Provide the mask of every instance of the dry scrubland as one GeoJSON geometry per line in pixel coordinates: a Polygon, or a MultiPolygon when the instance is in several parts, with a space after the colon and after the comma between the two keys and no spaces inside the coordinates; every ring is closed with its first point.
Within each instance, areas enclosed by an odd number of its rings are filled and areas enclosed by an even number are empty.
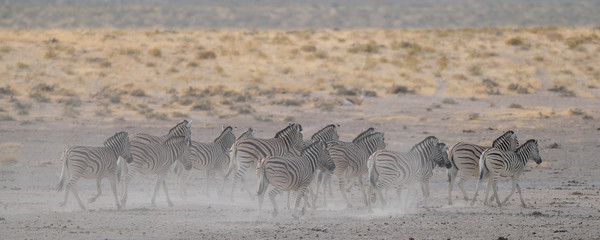
{"type": "Polygon", "coordinates": [[[265,96],[271,100],[261,104],[297,105],[330,109],[333,103],[328,94],[348,95],[385,96],[397,94],[415,94],[431,96],[481,97],[500,94],[528,94],[553,90],[565,96],[597,97],[600,84],[599,53],[600,31],[595,28],[486,28],[450,30],[326,30],[273,31],[217,30],[212,31],[118,30],[0,30],[0,59],[2,119],[25,121],[73,118],[84,119],[102,116],[115,120],[178,119],[187,117],[190,111],[206,111],[226,119],[242,114],[253,114],[262,106],[253,99],[265,96]],[[49,105],[62,106],[63,112],[47,111],[49,105]]]}
{"type": "MultiPolygon", "coordinates": [[[[436,238],[600,238],[600,193],[599,162],[600,104],[600,31],[596,28],[484,28],[448,30],[216,30],[212,31],[116,30],[0,30],[0,230],[5,238],[267,238],[436,238]],[[54,192],[61,166],[59,157],[67,145],[99,145],[115,131],[164,133],[182,118],[194,120],[192,137],[198,141],[210,141],[216,137],[222,124],[239,126],[238,133],[245,127],[258,127],[257,137],[271,137],[291,120],[303,123],[305,139],[328,123],[341,123],[340,139],[348,141],[365,127],[374,126],[385,133],[387,148],[403,152],[429,135],[435,135],[448,144],[464,141],[489,145],[493,139],[509,128],[518,130],[519,140],[538,138],[543,164],[529,168],[522,178],[523,194],[530,208],[521,209],[517,195],[503,208],[465,205],[457,188],[453,194],[457,205],[448,207],[445,170],[437,169],[431,182],[430,211],[391,203],[389,208],[369,214],[363,206],[358,187],[353,188],[349,196],[355,208],[344,209],[341,197],[336,191],[328,203],[297,221],[283,208],[278,219],[257,218],[257,203],[242,192],[235,191],[236,203],[215,196],[207,197],[200,192],[202,181],[200,173],[189,179],[191,196],[184,200],[178,197],[175,179],[171,175],[167,181],[175,207],[167,208],[163,193],[159,192],[157,207],[149,207],[153,177],[141,177],[131,184],[130,202],[124,211],[116,211],[106,179],[103,185],[104,194],[84,212],[79,209],[72,196],[66,208],[57,207],[64,194],[54,192]],[[344,97],[356,97],[365,94],[363,105],[341,106],[336,101],[344,97]]],[[[80,180],[78,185],[85,200],[95,189],[93,181],[80,180]]],[[[508,194],[510,183],[501,183],[500,198],[508,194]]],[[[465,185],[471,197],[475,183],[472,179],[465,185]]],[[[266,201],[263,214],[269,216],[270,204],[266,201]]],[[[284,195],[278,197],[280,207],[285,205],[284,195]]],[[[249,174],[250,186],[256,186],[256,180],[249,174]]]]}

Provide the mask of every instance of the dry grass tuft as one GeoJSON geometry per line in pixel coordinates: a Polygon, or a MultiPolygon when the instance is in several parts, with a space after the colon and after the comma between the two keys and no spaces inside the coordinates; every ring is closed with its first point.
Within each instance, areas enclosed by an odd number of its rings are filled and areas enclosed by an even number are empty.
{"type": "Polygon", "coordinates": [[[17,157],[20,150],[24,147],[21,143],[11,142],[6,142],[8,143],[4,143],[0,144],[0,149],[2,149],[2,152],[0,156],[0,165],[9,166],[14,165],[18,163],[18,159],[17,157]]]}

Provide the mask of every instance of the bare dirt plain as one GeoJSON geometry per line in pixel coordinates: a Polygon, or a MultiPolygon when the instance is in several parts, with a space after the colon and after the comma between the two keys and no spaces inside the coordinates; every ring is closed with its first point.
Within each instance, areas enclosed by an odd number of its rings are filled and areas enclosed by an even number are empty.
{"type": "MultiPolygon", "coordinates": [[[[0,43],[2,80],[0,135],[1,152],[0,179],[0,233],[6,239],[106,238],[110,239],[185,238],[248,239],[295,238],[371,239],[522,238],[600,239],[600,141],[600,118],[598,61],[599,53],[597,31],[590,29],[553,28],[549,29],[468,29],[448,31],[320,31],[280,32],[208,31],[203,34],[184,32],[105,30],[5,31],[0,43]],[[156,207],[149,207],[154,181],[152,177],[140,177],[131,184],[130,200],[127,209],[117,212],[106,179],[103,185],[103,195],[86,210],[80,210],[72,197],[66,207],[57,207],[64,193],[54,192],[61,166],[60,155],[68,145],[98,146],[115,131],[163,134],[182,118],[194,120],[193,139],[210,142],[219,133],[221,125],[258,128],[257,137],[270,137],[290,121],[301,122],[306,138],[329,123],[341,123],[340,139],[348,141],[364,128],[373,126],[384,133],[389,150],[405,151],[427,136],[434,135],[450,145],[458,141],[488,144],[505,130],[517,130],[521,143],[531,138],[538,139],[543,162],[539,167],[532,163],[521,179],[524,197],[530,208],[521,208],[517,195],[503,208],[483,206],[479,200],[473,208],[462,201],[458,190],[454,191],[455,206],[447,206],[447,186],[445,169],[437,169],[431,182],[430,210],[391,203],[387,208],[368,213],[362,202],[358,188],[352,188],[350,196],[354,207],[347,210],[336,191],[327,206],[320,205],[296,221],[286,209],[275,220],[270,217],[271,205],[266,201],[262,219],[258,217],[257,203],[242,192],[235,191],[236,202],[231,202],[229,196],[219,197],[212,190],[210,198],[201,193],[202,175],[197,174],[188,181],[190,197],[181,200],[173,175],[166,180],[176,206],[168,208],[160,191],[156,207]],[[340,106],[335,100],[363,92],[367,94],[362,105],[340,106]],[[439,39],[448,41],[436,46],[439,39]]],[[[78,185],[83,200],[95,192],[93,181],[80,180],[78,185]]],[[[508,195],[510,184],[500,183],[500,197],[508,195]]],[[[472,179],[466,186],[471,197],[475,185],[472,179]]],[[[280,195],[278,205],[285,206],[285,196],[280,195]]],[[[248,174],[251,186],[256,186],[255,180],[248,174]]]]}

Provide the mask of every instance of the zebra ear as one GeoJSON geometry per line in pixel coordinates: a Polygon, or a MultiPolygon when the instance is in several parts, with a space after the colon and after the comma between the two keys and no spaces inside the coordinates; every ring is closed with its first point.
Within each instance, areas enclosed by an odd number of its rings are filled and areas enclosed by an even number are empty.
{"type": "Polygon", "coordinates": [[[511,134],[511,138],[516,139],[517,137],[517,131],[514,131],[512,135],[511,134]]]}
{"type": "Polygon", "coordinates": [[[186,125],[187,128],[190,128],[193,120],[190,120],[186,125]]]}

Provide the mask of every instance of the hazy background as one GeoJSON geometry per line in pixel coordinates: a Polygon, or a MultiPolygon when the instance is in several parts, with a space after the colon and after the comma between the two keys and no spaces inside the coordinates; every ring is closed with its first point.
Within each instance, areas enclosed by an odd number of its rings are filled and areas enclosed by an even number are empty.
{"type": "Polygon", "coordinates": [[[370,1],[348,0],[309,0],[305,1],[263,0],[246,1],[242,0],[196,1],[183,0],[165,1],[141,1],[137,0],[125,1],[102,1],[80,0],[74,1],[15,0],[0,2],[0,28],[147,28],[151,27],[166,28],[312,28],[443,28],[531,26],[594,26],[600,23],[600,1],[592,0],[573,1],[569,0],[527,0],[523,1],[511,0],[413,0],[403,1],[381,0],[370,1]]]}

